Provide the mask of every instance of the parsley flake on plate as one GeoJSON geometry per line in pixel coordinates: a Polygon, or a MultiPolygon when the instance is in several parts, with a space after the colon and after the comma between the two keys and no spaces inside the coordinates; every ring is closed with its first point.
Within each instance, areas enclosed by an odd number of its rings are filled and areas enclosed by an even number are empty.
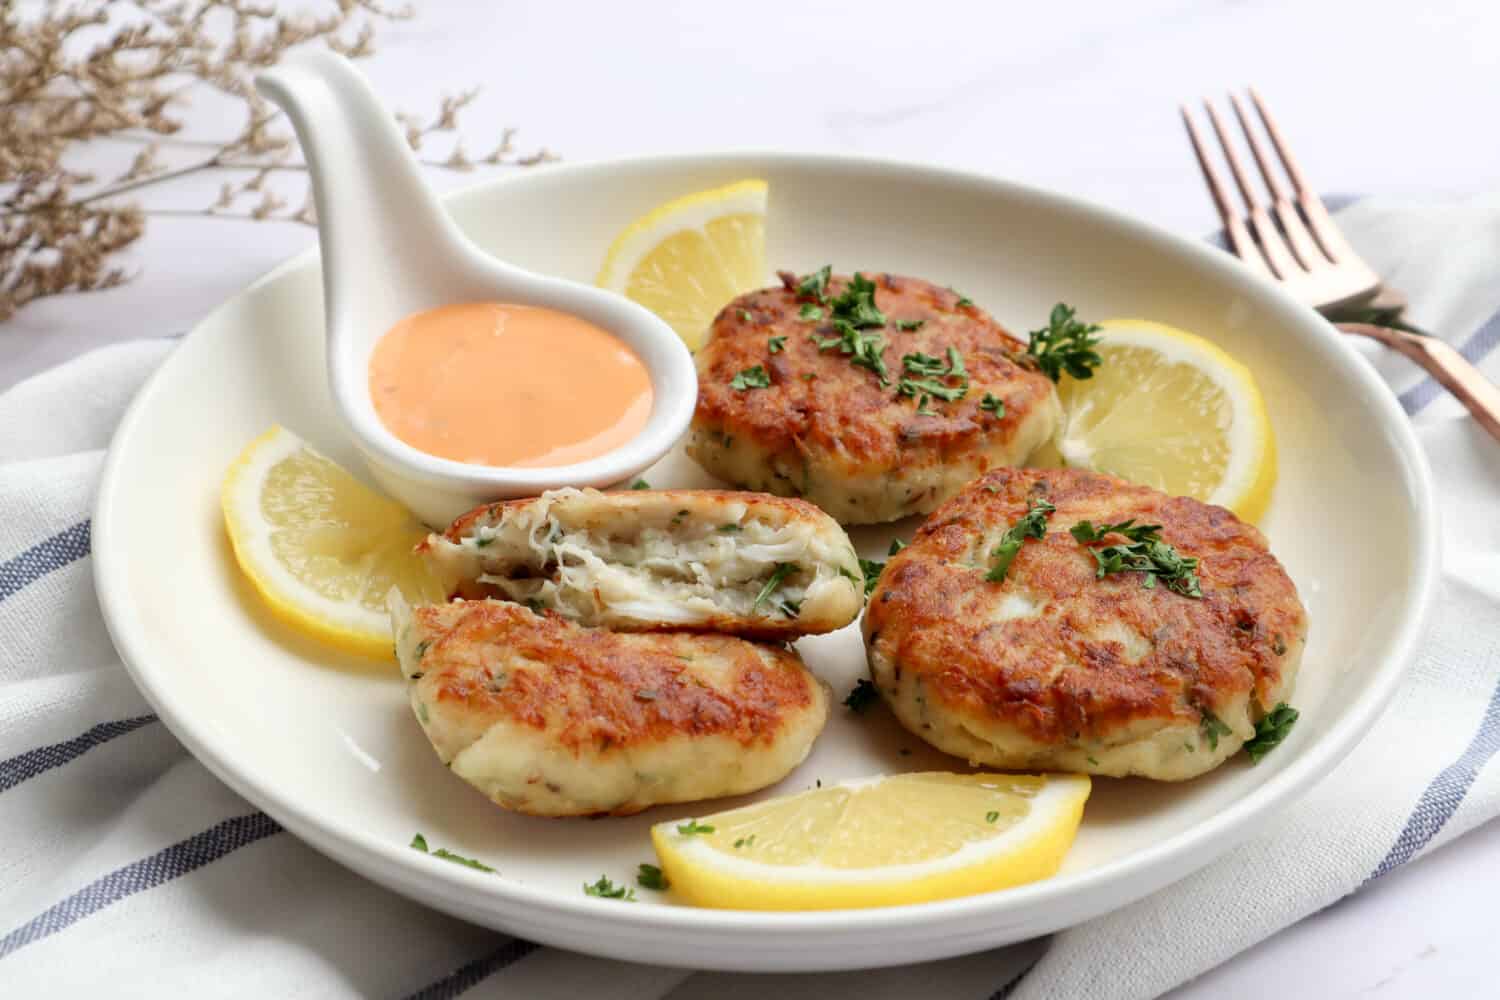
{"type": "Polygon", "coordinates": [[[598,898],[613,899],[631,902],[637,901],[634,890],[623,885],[616,885],[606,876],[601,875],[597,881],[591,884],[583,883],[583,890],[586,895],[593,896],[598,898]]]}
{"type": "Polygon", "coordinates": [[[696,819],[691,819],[685,823],[678,824],[676,828],[679,834],[685,836],[689,836],[701,834],[710,834],[716,831],[713,825],[697,823],[696,819]]]}
{"type": "Polygon", "coordinates": [[[1077,320],[1074,308],[1058,302],[1051,312],[1047,326],[1030,332],[1027,353],[1034,359],[1038,369],[1056,383],[1064,372],[1076,379],[1089,379],[1104,359],[1094,350],[1100,339],[1095,335],[1101,328],[1096,324],[1085,324],[1077,320]]]}
{"type": "Polygon", "coordinates": [[[879,701],[879,691],[869,679],[861,678],[842,703],[856,714],[863,714],[879,701]]]}
{"type": "Polygon", "coordinates": [[[430,850],[424,835],[417,832],[408,846],[425,854],[481,871],[494,874],[497,870],[474,859],[458,855],[443,848],[430,850]]]}
{"type": "MultiPolygon", "coordinates": [[[[652,488],[649,482],[642,478],[637,478],[631,485],[630,489],[635,491],[642,490],[648,490],[652,488]]],[[[554,539],[549,539],[550,541],[554,539]]]]}
{"type": "Polygon", "coordinates": [[[988,582],[1003,582],[1010,567],[1021,547],[1028,538],[1045,539],[1048,517],[1057,509],[1048,500],[1038,498],[1029,501],[1027,512],[1006,530],[992,554],[994,561],[985,578],[988,582]]]}
{"type": "Polygon", "coordinates": [[[987,391],[979,404],[981,410],[992,412],[997,418],[1005,416],[1005,405],[1003,401],[987,391]]]}
{"type": "Polygon", "coordinates": [[[668,889],[670,884],[660,867],[646,863],[642,863],[638,866],[637,883],[640,887],[656,891],[664,891],[668,889]]]}
{"type": "Polygon", "coordinates": [[[773,354],[781,352],[784,348],[787,337],[784,335],[778,335],[768,338],[768,353],[773,354]]]}
{"type": "Polygon", "coordinates": [[[1280,744],[1290,732],[1300,715],[1299,711],[1283,702],[1277,704],[1274,709],[1257,722],[1255,736],[1244,744],[1244,749],[1255,763],[1280,744]]]}

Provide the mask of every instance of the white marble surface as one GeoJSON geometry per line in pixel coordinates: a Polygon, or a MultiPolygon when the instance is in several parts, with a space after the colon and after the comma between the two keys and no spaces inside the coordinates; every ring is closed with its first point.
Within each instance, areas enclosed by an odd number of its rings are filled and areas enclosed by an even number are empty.
{"type": "MultiPolygon", "coordinates": [[[[1082,195],[1194,235],[1213,229],[1214,219],[1175,117],[1178,101],[1254,82],[1271,101],[1314,182],[1327,192],[1471,191],[1500,184],[1500,148],[1491,135],[1499,80],[1500,3],[1440,0],[1389,11],[1358,1],[1246,3],[1175,0],[1055,4],[761,2],[493,3],[426,0],[414,21],[385,28],[367,71],[397,106],[426,113],[442,94],[482,83],[485,91],[465,115],[469,151],[482,153],[505,125],[520,126],[520,146],[544,145],[572,159],[650,152],[746,147],[852,151],[924,160],[985,171],[1082,195]]],[[[1269,995],[1285,998],[1478,996],[1492,983],[1493,922],[1482,902],[1500,895],[1500,827],[1493,825],[1282,933],[1175,993],[1178,998],[1269,995]]],[[[0,328],[0,388],[86,349],[114,340],[182,332],[246,283],[314,240],[311,231],[297,225],[161,216],[125,259],[135,278],[119,290],[38,302],[0,328]]],[[[204,174],[140,192],[152,210],[198,209],[212,201],[223,177],[204,174]]],[[[223,107],[201,101],[186,110],[189,138],[227,135],[223,107]]],[[[275,181],[296,206],[303,179],[291,173],[275,181]]],[[[433,172],[440,186],[458,186],[481,175],[433,172]]],[[[100,162],[131,155],[123,144],[96,152],[100,162]]]]}

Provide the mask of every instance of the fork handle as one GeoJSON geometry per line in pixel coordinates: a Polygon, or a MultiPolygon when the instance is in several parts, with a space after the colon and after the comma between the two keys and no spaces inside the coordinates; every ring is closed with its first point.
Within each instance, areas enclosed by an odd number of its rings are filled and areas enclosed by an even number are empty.
{"type": "Polygon", "coordinates": [[[1492,437],[1500,442],[1500,390],[1461,354],[1447,343],[1435,337],[1417,335],[1405,331],[1361,323],[1337,323],[1336,327],[1345,332],[1370,337],[1396,350],[1416,363],[1453,394],[1492,437]]]}

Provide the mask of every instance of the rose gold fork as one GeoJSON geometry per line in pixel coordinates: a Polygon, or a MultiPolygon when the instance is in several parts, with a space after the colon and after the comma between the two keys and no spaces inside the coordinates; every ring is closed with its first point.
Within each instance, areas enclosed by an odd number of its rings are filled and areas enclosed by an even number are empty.
{"type": "MultiPolygon", "coordinates": [[[[1228,97],[1272,200],[1270,211],[1258,199],[1222,118],[1209,100],[1203,103],[1247,212],[1244,220],[1233,211],[1224,184],[1186,105],[1180,110],[1201,171],[1226,231],[1232,252],[1263,277],[1281,284],[1302,301],[1327,315],[1361,305],[1393,318],[1405,304],[1403,296],[1383,285],[1378,275],[1354,252],[1292,157],[1280,131],[1259,95],[1251,88],[1248,93],[1292,187],[1278,174],[1238,95],[1228,97]]],[[[1335,324],[1341,331],[1375,339],[1416,362],[1452,393],[1496,440],[1500,442],[1500,391],[1454,348],[1437,338],[1394,327],[1351,322],[1335,324]]]]}

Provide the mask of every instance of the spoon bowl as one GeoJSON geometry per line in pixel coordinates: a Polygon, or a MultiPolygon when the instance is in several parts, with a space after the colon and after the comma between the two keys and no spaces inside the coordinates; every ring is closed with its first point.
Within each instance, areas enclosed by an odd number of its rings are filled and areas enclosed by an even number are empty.
{"type": "Polygon", "coordinates": [[[441,526],[473,506],[493,500],[530,496],[559,487],[608,487],[639,473],[662,457],[686,430],[696,399],[696,374],[690,354],[674,330],[648,310],[618,295],[584,284],[536,274],[492,258],[464,236],[433,195],[393,118],[349,60],[328,51],[292,55],[256,79],[258,90],[288,113],[307,159],[317,215],[323,279],[327,372],[335,405],[377,483],[426,522],[441,526]],[[608,331],[635,352],[650,374],[653,405],[644,429],[627,443],[595,459],[554,467],[498,467],[457,461],[422,452],[391,433],[377,414],[369,387],[369,365],[376,343],[394,324],[414,313],[445,305],[481,301],[542,307],[570,314],[608,331]]]}

